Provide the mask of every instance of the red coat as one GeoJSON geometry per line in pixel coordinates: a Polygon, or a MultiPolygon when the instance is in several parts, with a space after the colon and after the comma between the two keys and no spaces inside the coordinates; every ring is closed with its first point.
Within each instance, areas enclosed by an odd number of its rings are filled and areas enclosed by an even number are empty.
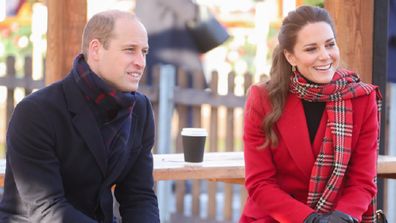
{"type": "MultiPolygon", "coordinates": [[[[261,128],[261,124],[264,117],[270,110],[269,100],[264,86],[254,85],[250,90],[245,109],[244,138],[244,151],[246,171],[246,180],[245,185],[248,191],[248,198],[240,222],[268,223],[273,222],[292,223],[302,223],[307,216],[314,211],[306,203],[310,175],[314,160],[319,151],[325,128],[327,117],[326,111],[323,113],[313,145],[310,142],[305,116],[301,100],[295,95],[289,94],[287,98],[283,113],[276,124],[279,142],[277,148],[256,149],[265,141],[265,135],[261,128]]],[[[377,146],[378,125],[375,92],[369,95],[352,99],[353,111],[353,122],[352,153],[342,188],[334,208],[350,215],[360,220],[372,199],[376,194],[376,185],[372,180],[376,174],[377,146]]]]}

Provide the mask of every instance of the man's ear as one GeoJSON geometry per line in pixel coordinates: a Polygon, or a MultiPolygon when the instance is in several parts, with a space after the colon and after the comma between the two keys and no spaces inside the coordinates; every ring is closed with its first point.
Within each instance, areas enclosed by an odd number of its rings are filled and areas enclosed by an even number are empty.
{"type": "Polygon", "coordinates": [[[286,59],[289,63],[290,65],[294,66],[296,65],[295,60],[295,59],[294,55],[286,50],[283,51],[285,52],[283,52],[286,59]]]}
{"type": "Polygon", "coordinates": [[[99,59],[99,55],[101,47],[101,44],[99,40],[98,39],[94,39],[90,41],[88,49],[88,56],[92,58],[91,59],[95,60],[99,59]]]}

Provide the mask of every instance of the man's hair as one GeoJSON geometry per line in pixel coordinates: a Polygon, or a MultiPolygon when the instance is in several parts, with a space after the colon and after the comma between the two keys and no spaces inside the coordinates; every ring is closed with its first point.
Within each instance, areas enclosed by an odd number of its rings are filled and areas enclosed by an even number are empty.
{"type": "Polygon", "coordinates": [[[105,11],[94,15],[87,23],[84,28],[82,38],[81,50],[85,58],[89,57],[88,56],[88,52],[89,44],[93,39],[98,39],[105,49],[109,46],[110,40],[113,36],[113,31],[115,24],[116,20],[120,18],[125,17],[133,19],[137,19],[135,14],[129,12],[117,10],[108,10],[110,11],[105,11]]]}

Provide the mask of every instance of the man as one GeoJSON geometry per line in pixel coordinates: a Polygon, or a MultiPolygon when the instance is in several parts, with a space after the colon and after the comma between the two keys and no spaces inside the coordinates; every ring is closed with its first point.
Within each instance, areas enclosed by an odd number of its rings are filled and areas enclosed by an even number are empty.
{"type": "Polygon", "coordinates": [[[138,84],[144,70],[148,44],[147,32],[140,21],[130,13],[113,10],[100,13],[92,17],[85,27],[82,42],[82,53],[76,57],[70,74],[63,80],[40,90],[23,99],[16,107],[9,125],[7,136],[7,163],[5,181],[4,196],[0,206],[0,222],[80,223],[99,222],[108,223],[113,222],[113,208],[112,187],[116,198],[120,205],[119,209],[123,222],[159,222],[159,214],[156,196],[153,190],[153,164],[151,151],[154,141],[154,123],[151,105],[147,97],[137,92],[138,84]]]}

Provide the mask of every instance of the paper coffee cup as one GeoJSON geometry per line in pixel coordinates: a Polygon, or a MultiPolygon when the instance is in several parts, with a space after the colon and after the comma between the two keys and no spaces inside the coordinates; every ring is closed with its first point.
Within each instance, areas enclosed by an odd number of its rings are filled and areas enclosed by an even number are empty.
{"type": "Polygon", "coordinates": [[[202,128],[183,128],[181,133],[182,137],[183,150],[184,154],[184,158],[186,162],[202,162],[203,160],[204,151],[205,147],[205,142],[207,137],[207,133],[206,129],[202,128]]]}

